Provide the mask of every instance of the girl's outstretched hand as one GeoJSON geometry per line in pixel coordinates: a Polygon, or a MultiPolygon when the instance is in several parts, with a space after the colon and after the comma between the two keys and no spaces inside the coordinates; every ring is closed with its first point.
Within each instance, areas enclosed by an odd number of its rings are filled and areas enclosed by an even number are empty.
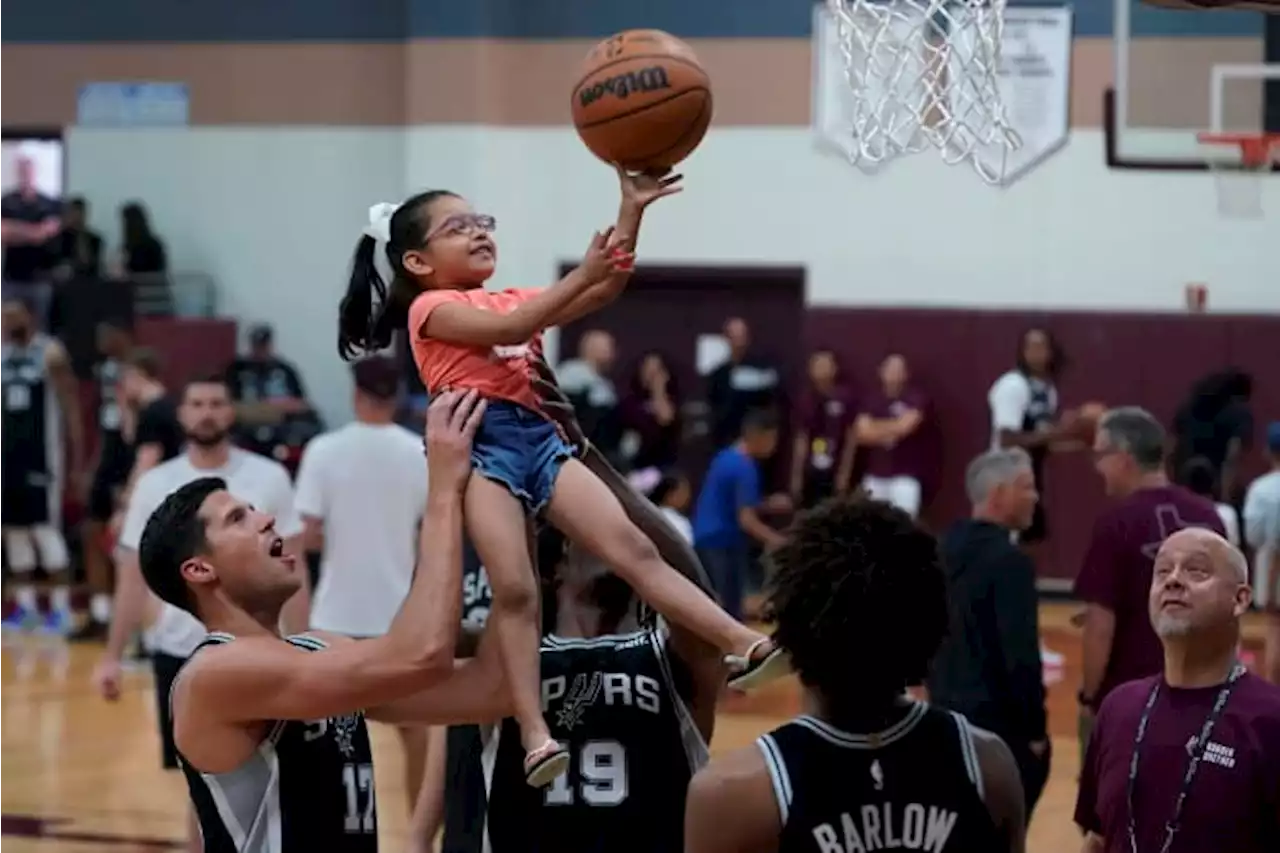
{"type": "Polygon", "coordinates": [[[627,237],[616,233],[615,228],[611,226],[604,231],[595,233],[580,267],[586,281],[593,284],[605,280],[616,273],[629,271],[634,267],[635,255],[625,248],[627,237]]]}
{"type": "Polygon", "coordinates": [[[683,187],[680,183],[683,177],[680,173],[672,175],[669,168],[657,171],[635,173],[629,172],[616,162],[614,167],[619,179],[621,191],[624,203],[635,206],[638,210],[642,210],[655,200],[681,192],[683,187]]]}

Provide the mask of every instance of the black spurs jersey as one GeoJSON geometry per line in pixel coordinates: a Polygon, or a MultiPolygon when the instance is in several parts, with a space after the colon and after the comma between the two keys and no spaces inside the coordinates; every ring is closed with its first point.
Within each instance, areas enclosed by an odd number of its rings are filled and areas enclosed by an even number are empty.
{"type": "Polygon", "coordinates": [[[93,367],[98,387],[98,420],[100,448],[104,464],[117,464],[120,458],[127,455],[126,445],[121,431],[123,416],[118,390],[118,384],[121,373],[121,364],[116,358],[105,358],[93,367]]]}
{"type": "MultiPolygon", "coordinates": [[[[377,815],[371,747],[363,714],[359,712],[315,721],[278,721],[271,724],[256,753],[236,770],[210,775],[194,769],[183,759],[181,763],[204,840],[204,853],[375,853],[377,849],[377,815]]],[[[324,650],[325,642],[308,634],[285,638],[290,643],[305,650],[324,650]]],[[[192,656],[206,646],[234,641],[230,634],[211,633],[192,656]]]]}
{"type": "Polygon", "coordinates": [[[3,387],[3,419],[0,423],[0,439],[2,450],[4,524],[23,527],[52,522],[61,496],[56,486],[61,448],[59,412],[49,375],[47,360],[52,340],[40,333],[23,345],[4,343],[0,371],[3,387]]]}
{"type": "Polygon", "coordinates": [[[3,387],[3,453],[5,462],[17,464],[25,469],[43,472],[47,470],[52,442],[50,432],[58,425],[54,396],[50,387],[47,362],[50,339],[43,335],[37,335],[24,345],[4,343],[0,371],[3,387]]]}
{"type": "Polygon", "coordinates": [[[541,648],[542,704],[552,735],[570,750],[569,770],[542,790],[526,785],[518,727],[509,719],[486,745],[484,761],[490,787],[486,831],[491,853],[670,853],[683,848],[683,819],[687,785],[694,772],[706,761],[707,748],[676,686],[665,628],[584,640],[545,636],[541,648]]]}
{"type": "Polygon", "coordinates": [[[761,737],[756,741],[765,759],[783,825],[777,853],[867,853],[887,849],[922,850],[937,853],[992,853],[1006,848],[986,806],[972,729],[963,716],[913,701],[898,724],[875,734],[849,734],[813,717],[801,716],[761,737]]]}

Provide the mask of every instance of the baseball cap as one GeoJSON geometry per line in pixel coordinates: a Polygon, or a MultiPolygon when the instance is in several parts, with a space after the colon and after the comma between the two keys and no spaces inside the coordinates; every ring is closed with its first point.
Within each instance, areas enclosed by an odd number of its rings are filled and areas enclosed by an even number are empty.
{"type": "Polygon", "coordinates": [[[251,345],[256,346],[263,346],[271,343],[273,339],[273,331],[271,326],[265,323],[255,325],[250,328],[248,338],[251,345]]]}
{"type": "Polygon", "coordinates": [[[397,363],[391,358],[384,356],[371,356],[355,362],[352,367],[352,373],[357,389],[375,398],[382,400],[391,400],[398,395],[401,384],[401,374],[397,363]]]}
{"type": "Polygon", "coordinates": [[[1270,452],[1275,453],[1280,453],[1280,421],[1274,421],[1269,424],[1267,428],[1267,445],[1270,452]]]}

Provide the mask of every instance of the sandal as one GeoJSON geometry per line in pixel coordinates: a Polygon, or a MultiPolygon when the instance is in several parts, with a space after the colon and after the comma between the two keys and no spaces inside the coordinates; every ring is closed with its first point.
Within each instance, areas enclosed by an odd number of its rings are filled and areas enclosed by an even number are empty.
{"type": "Polygon", "coordinates": [[[753,643],[748,649],[745,655],[725,655],[724,662],[732,672],[727,685],[736,690],[749,690],[791,673],[792,669],[789,658],[781,648],[774,645],[768,637],[762,637],[753,643]],[[764,646],[771,646],[770,652],[757,657],[757,652],[764,646]]]}
{"type": "Polygon", "coordinates": [[[540,789],[568,770],[569,753],[563,745],[554,739],[549,739],[544,745],[527,753],[523,763],[526,783],[532,787],[540,789]]]}

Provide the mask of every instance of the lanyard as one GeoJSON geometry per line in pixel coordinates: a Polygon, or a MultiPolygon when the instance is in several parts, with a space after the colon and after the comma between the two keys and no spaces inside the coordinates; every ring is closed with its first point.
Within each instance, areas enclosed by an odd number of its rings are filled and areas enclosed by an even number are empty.
{"type": "MultiPolygon", "coordinates": [[[[1189,760],[1175,804],[1172,818],[1165,825],[1165,834],[1160,853],[1169,853],[1175,835],[1179,828],[1185,801],[1207,748],[1211,732],[1222,713],[1236,682],[1248,671],[1237,663],[1221,687],[1194,743],[1191,747],[1189,760]]],[[[1157,680],[1150,693],[1139,721],[1130,762],[1127,784],[1128,831],[1130,853],[1138,853],[1134,798],[1138,772],[1140,750],[1145,737],[1152,710],[1160,693],[1161,680],[1157,680]]]]}

